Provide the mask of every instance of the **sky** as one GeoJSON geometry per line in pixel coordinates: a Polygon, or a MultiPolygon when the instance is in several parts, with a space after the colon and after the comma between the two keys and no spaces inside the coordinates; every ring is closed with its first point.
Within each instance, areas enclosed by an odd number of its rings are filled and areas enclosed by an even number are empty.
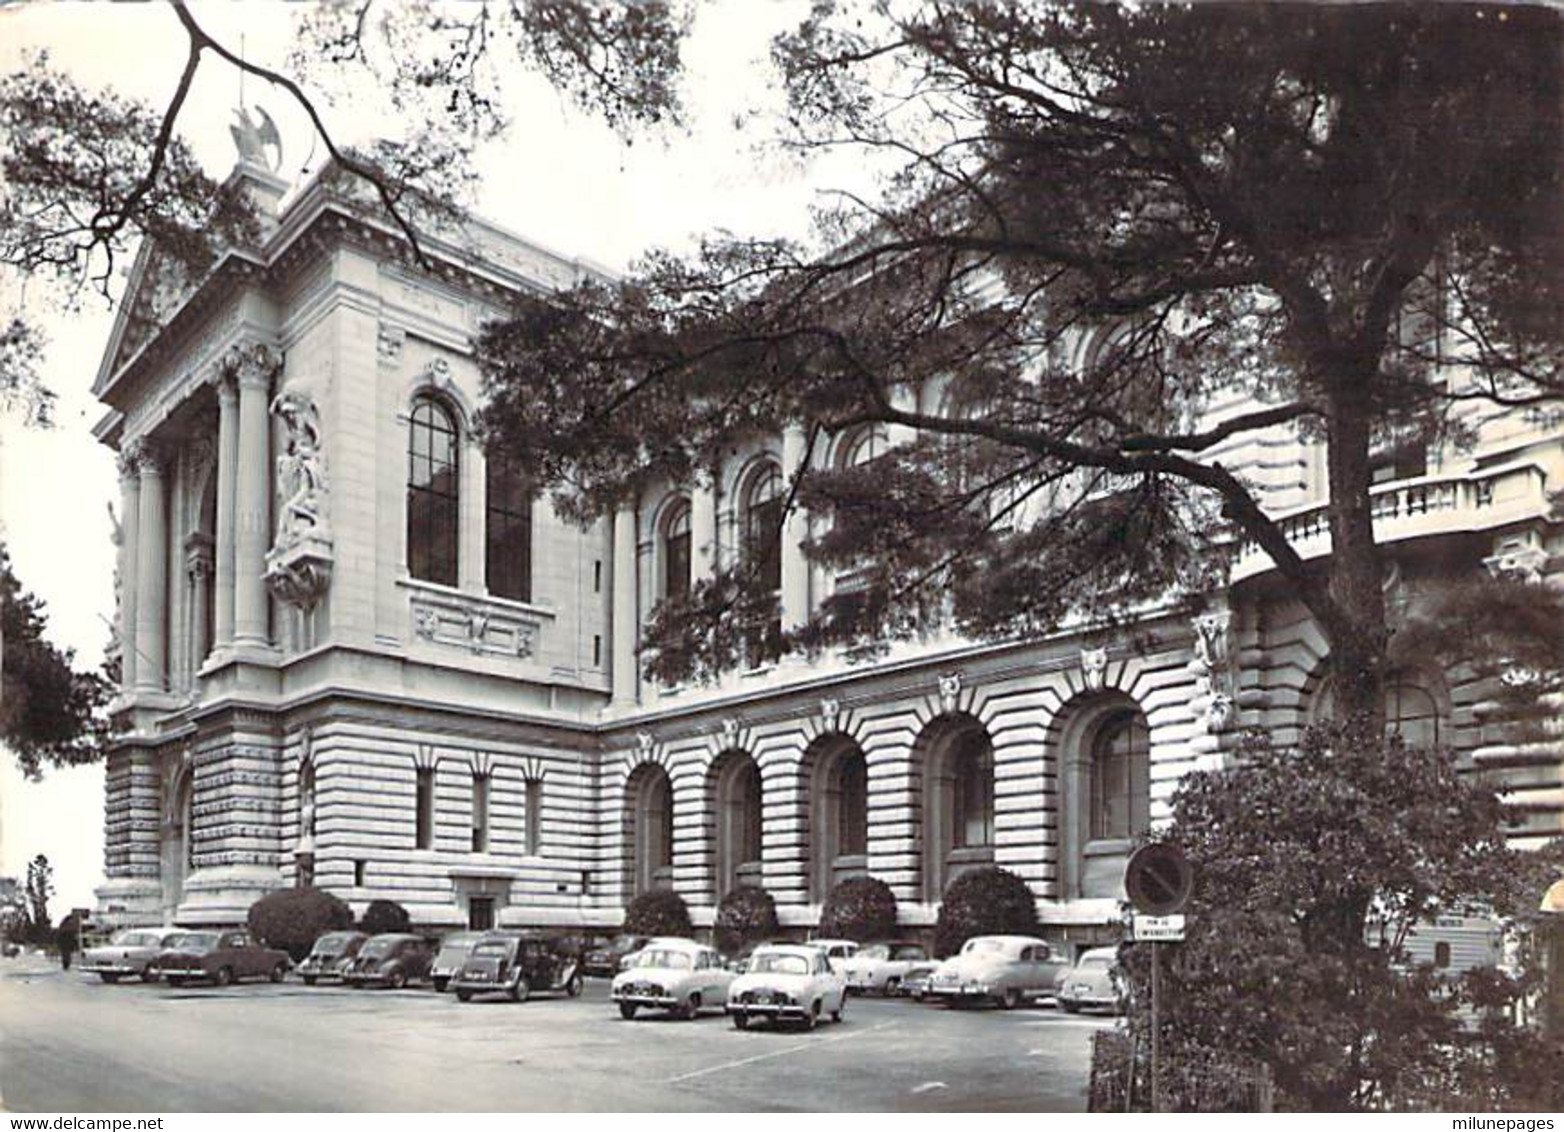
{"type": "MultiPolygon", "coordinates": [[[[685,52],[690,120],[687,129],[625,141],[601,122],[575,110],[540,78],[522,73],[506,76],[510,130],[478,155],[475,211],[555,250],[622,270],[654,246],[686,251],[700,233],[723,228],[758,235],[802,235],[823,187],[864,189],[870,173],[843,156],[802,163],[767,144],[763,128],[738,125],[747,113],[779,105],[765,61],[769,37],[803,17],[808,4],[787,0],[714,0],[701,6],[685,52]]],[[[50,337],[44,377],[59,396],[57,428],[24,429],[19,419],[0,416],[0,530],[22,583],[47,603],[50,639],[74,650],[81,665],[100,664],[113,612],[111,528],[106,506],[119,498],[112,454],[93,440],[89,430],[104,412],[89,393],[114,315],[104,300],[88,300],[79,311],[62,315],[41,288],[0,276],[0,317],[19,309],[45,327],[50,337]]],[[[81,84],[165,104],[185,56],[185,38],[166,5],[41,4],[0,8],[0,69],[15,71],[38,49],[81,84]]],[[[55,866],[54,916],[92,903],[92,889],[102,881],[102,768],[48,771],[42,783],[27,783],[7,756],[0,759],[0,876],[21,876],[33,855],[44,852],[55,866]]],[[[278,124],[284,146],[283,174],[297,183],[323,159],[303,112],[285,93],[206,55],[177,129],[211,174],[222,178],[236,160],[227,126],[239,101],[264,107],[278,124]]],[[[216,38],[258,63],[285,68],[297,5],[193,4],[196,17],[216,38]]],[[[371,82],[340,83],[324,116],[339,143],[362,143],[397,126],[371,82]]]]}

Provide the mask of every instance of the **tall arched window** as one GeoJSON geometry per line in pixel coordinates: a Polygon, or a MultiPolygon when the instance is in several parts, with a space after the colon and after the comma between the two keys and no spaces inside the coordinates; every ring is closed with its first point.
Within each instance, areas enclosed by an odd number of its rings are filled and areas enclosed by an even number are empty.
{"type": "MultiPolygon", "coordinates": [[[[1385,735],[1398,735],[1408,747],[1427,749],[1438,747],[1444,740],[1444,714],[1437,699],[1419,674],[1412,672],[1399,672],[1387,679],[1384,692],[1385,735]]],[[[1318,723],[1335,717],[1335,696],[1334,681],[1328,679],[1315,695],[1311,721],[1318,723]]]]}
{"type": "Polygon", "coordinates": [[[1149,731],[1140,712],[1125,711],[1111,717],[1100,726],[1093,744],[1089,769],[1089,812],[1088,833],[1091,840],[1125,840],[1141,835],[1149,829],[1149,731]]]}
{"type": "Polygon", "coordinates": [[[839,853],[844,856],[862,856],[867,852],[867,769],[865,756],[856,748],[845,753],[837,763],[837,792],[838,824],[840,840],[839,853]]]}
{"type": "Polygon", "coordinates": [[[763,623],[750,627],[746,636],[746,658],[752,666],[776,659],[780,653],[781,526],[784,502],[783,482],[780,470],[773,464],[768,464],[751,477],[743,497],[743,543],[746,560],[758,569],[760,585],[777,596],[777,612],[763,623]]]}
{"type": "Polygon", "coordinates": [[[458,431],[451,413],[433,397],[423,396],[414,401],[409,428],[407,503],[407,555],[409,572],[413,578],[454,586],[458,579],[459,493],[458,431]]]}
{"type": "Polygon", "coordinates": [[[810,880],[811,899],[823,901],[835,884],[851,877],[867,875],[867,766],[864,754],[855,742],[840,733],[829,733],[817,739],[808,752],[810,880]]]}
{"type": "Polygon", "coordinates": [[[488,458],[486,469],[485,568],[487,589],[491,595],[522,601],[531,601],[531,490],[517,462],[495,453],[488,458]]]}
{"type": "Polygon", "coordinates": [[[875,424],[861,429],[852,435],[842,449],[840,467],[846,469],[870,463],[885,453],[887,445],[887,436],[883,425],[875,424]]]}
{"type": "Polygon", "coordinates": [[[663,597],[674,598],[685,596],[690,589],[692,573],[691,538],[691,509],[687,502],[681,501],[673,505],[665,522],[663,530],[663,597]]]}
{"type": "Polygon", "coordinates": [[[952,758],[953,796],[953,831],[955,848],[980,848],[993,844],[993,772],[992,749],[983,732],[969,732],[952,758]]]}
{"type": "Polygon", "coordinates": [[[926,745],[927,773],[924,818],[924,878],[926,895],[935,899],[961,872],[992,863],[994,836],[993,746],[985,728],[971,716],[947,716],[933,721],[919,746],[926,745]]]}
{"type": "Polygon", "coordinates": [[[626,789],[627,878],[629,887],[633,893],[671,887],[673,875],[673,811],[671,785],[667,771],[655,764],[642,764],[632,775],[626,789]]]}
{"type": "Polygon", "coordinates": [[[762,853],[762,783],[759,769],[753,758],[741,751],[730,751],[713,768],[717,823],[714,862],[715,894],[719,899],[734,888],[746,884],[759,885],[762,853]]]}

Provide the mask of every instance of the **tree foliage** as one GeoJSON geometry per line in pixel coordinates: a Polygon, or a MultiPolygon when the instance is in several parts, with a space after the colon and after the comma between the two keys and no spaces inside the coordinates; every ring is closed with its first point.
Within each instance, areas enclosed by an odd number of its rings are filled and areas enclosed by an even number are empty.
{"type": "Polygon", "coordinates": [[[775,937],[780,929],[774,898],[766,889],[753,886],[741,885],[729,891],[719,902],[713,925],[714,944],[722,953],[730,955],[738,953],[755,944],[775,937]]]}
{"type": "Polygon", "coordinates": [[[411,918],[406,908],[398,902],[378,898],[369,903],[359,921],[358,928],[369,934],[394,933],[404,933],[410,930],[411,918]]]}
{"type": "Polygon", "coordinates": [[[1002,934],[1037,935],[1038,921],[1034,896],[1023,879],[1011,871],[995,866],[989,866],[962,873],[946,889],[942,897],[935,930],[934,948],[937,956],[944,957],[956,954],[967,940],[979,935],[1002,934]]]}
{"type": "Polygon", "coordinates": [[[0,631],[3,635],[3,653],[0,657],[0,738],[15,754],[25,776],[38,779],[45,764],[68,767],[101,758],[105,722],[100,712],[109,694],[106,682],[98,675],[73,669],[74,651],[57,647],[46,639],[47,619],[43,602],[26,591],[14,573],[6,549],[0,543],[0,631]]]}
{"type": "Polygon", "coordinates": [[[287,951],[295,962],[303,961],[320,935],[353,928],[353,911],[343,900],[326,891],[312,886],[280,890],[266,895],[252,904],[247,914],[247,923],[251,932],[266,946],[287,951]]]}
{"type": "Polygon", "coordinates": [[[658,889],[641,893],[631,900],[626,909],[622,930],[627,935],[690,937],[694,931],[687,905],[683,897],[671,889],[658,889]]]}
{"type": "Polygon", "coordinates": [[[844,938],[864,942],[888,939],[895,935],[897,924],[897,903],[894,893],[886,882],[874,877],[855,877],[844,880],[832,887],[822,909],[819,926],[820,935],[827,938],[844,938]]]}
{"type": "MultiPolygon", "coordinates": [[[[1482,1108],[1557,1107],[1558,1069],[1546,1078],[1529,1076],[1548,1060],[1538,1033],[1513,1027],[1508,1010],[1538,988],[1535,969],[1512,978],[1488,967],[1453,978],[1407,957],[1408,933],[1437,914],[1495,913],[1521,923],[1564,854],[1522,854],[1505,847],[1506,812],[1490,789],[1460,771],[1452,753],[1412,749],[1360,722],[1309,730],[1298,748],[1273,748],[1257,738],[1231,770],[1193,773],[1181,782],[1166,837],[1185,848],[1198,880],[1188,913],[1189,935],[1164,964],[1164,1036],[1173,1057],[1242,1056],[1267,1064],[1285,1107],[1325,1111],[1470,1103],[1482,1108]],[[1478,1010],[1481,1041],[1462,1033],[1461,1009],[1478,1010]]],[[[1133,948],[1128,965],[1137,988],[1134,1024],[1146,1033],[1148,955],[1133,948]]]]}

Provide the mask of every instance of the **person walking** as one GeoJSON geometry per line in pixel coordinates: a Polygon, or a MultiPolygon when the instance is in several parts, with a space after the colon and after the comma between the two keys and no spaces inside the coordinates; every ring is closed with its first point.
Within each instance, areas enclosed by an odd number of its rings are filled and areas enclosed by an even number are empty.
{"type": "Polygon", "coordinates": [[[78,928],[74,917],[68,916],[61,921],[56,934],[56,944],[63,970],[69,970],[78,941],[78,928]]]}

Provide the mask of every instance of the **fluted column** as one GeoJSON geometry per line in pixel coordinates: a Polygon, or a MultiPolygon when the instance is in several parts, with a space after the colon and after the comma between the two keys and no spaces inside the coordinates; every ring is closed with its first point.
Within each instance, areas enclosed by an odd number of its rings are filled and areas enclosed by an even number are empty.
{"type": "MultiPolygon", "coordinates": [[[[271,460],[269,394],[274,369],[247,352],[244,362],[234,367],[238,385],[238,454],[236,484],[236,544],[234,598],[234,637],[236,644],[265,647],[268,641],[268,592],[264,584],[265,557],[270,541],[270,502],[271,460]]],[[[260,347],[255,353],[270,354],[260,347]]]]}
{"type": "MultiPolygon", "coordinates": [[[[804,624],[809,619],[809,565],[803,550],[803,543],[807,536],[807,516],[796,505],[785,517],[781,533],[781,617],[784,631],[794,629],[804,624]]],[[[805,432],[800,426],[790,425],[783,430],[783,463],[784,491],[791,492],[804,461],[806,451],[805,432]]]]}
{"type": "Polygon", "coordinates": [[[636,656],[637,621],[636,584],[636,523],[634,507],[624,505],[616,512],[613,535],[612,671],[613,702],[617,705],[633,705],[638,699],[638,676],[636,656]]]}
{"type": "Polygon", "coordinates": [[[192,681],[206,658],[209,632],[208,617],[208,599],[213,573],[213,546],[206,536],[197,534],[186,541],[186,568],[189,581],[190,605],[190,616],[188,620],[188,640],[186,652],[192,681]]]}
{"type": "Polygon", "coordinates": [[[235,520],[238,450],[238,421],[237,392],[231,379],[224,374],[217,379],[216,387],[219,409],[219,424],[217,458],[216,519],[215,543],[214,646],[219,650],[232,646],[234,634],[235,600],[236,524],[235,520]]]}
{"type": "Polygon", "coordinates": [[[140,484],[133,445],[127,444],[119,457],[120,480],[122,495],[121,545],[119,549],[119,622],[121,674],[120,680],[121,692],[127,692],[134,688],[137,669],[137,620],[140,484]]]}
{"type": "Polygon", "coordinates": [[[163,468],[160,454],[148,444],[141,444],[135,456],[140,481],[137,534],[136,650],[137,654],[135,688],[143,693],[163,690],[167,663],[166,639],[167,589],[167,532],[163,468]]]}

